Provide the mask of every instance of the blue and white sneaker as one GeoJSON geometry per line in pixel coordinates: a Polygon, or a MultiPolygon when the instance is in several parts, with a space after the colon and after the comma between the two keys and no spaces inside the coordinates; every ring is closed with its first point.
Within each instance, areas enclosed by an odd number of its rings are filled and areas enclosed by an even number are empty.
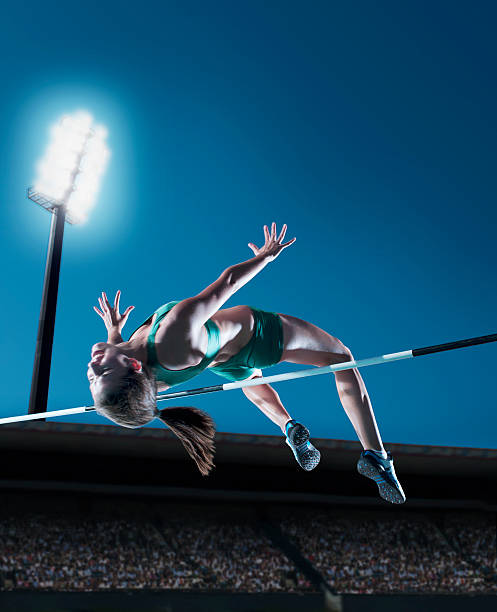
{"type": "Polygon", "coordinates": [[[286,442],[292,450],[297,462],[304,470],[309,471],[315,468],[318,464],[320,460],[320,453],[312,444],[309,440],[310,433],[308,429],[303,425],[291,419],[286,425],[285,431],[286,435],[286,442]]]}
{"type": "Polygon", "coordinates": [[[359,460],[357,464],[357,469],[360,474],[375,481],[378,486],[380,496],[385,500],[391,503],[400,504],[406,502],[406,497],[402,488],[396,476],[391,453],[387,451],[387,459],[384,459],[372,450],[367,450],[362,452],[359,460]]]}

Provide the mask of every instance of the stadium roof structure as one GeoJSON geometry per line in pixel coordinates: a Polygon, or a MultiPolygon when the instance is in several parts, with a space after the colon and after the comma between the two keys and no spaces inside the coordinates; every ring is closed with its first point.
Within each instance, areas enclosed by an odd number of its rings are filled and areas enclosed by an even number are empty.
{"type": "MultiPolygon", "coordinates": [[[[0,430],[0,459],[2,466],[0,489],[76,490],[151,496],[243,500],[309,502],[338,504],[383,505],[387,503],[378,498],[375,484],[362,478],[355,470],[361,447],[358,441],[328,439],[312,439],[323,455],[320,464],[313,472],[305,472],[298,467],[282,436],[256,435],[217,432],[216,437],[216,467],[208,477],[201,476],[176,437],[166,428],[128,429],[111,425],[92,425],[36,421],[2,426],[0,430]]],[[[385,442],[385,446],[393,453],[397,472],[409,501],[401,507],[455,507],[497,511],[497,449],[402,444],[385,442]]]]}

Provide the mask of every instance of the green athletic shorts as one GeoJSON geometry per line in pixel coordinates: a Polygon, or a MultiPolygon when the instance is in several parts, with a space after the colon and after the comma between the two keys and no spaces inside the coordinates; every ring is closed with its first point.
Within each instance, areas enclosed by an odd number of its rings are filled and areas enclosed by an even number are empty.
{"type": "Polygon", "coordinates": [[[262,369],[277,364],[281,359],[283,348],[283,332],[281,319],[277,313],[269,312],[250,307],[254,318],[254,328],[252,337],[246,345],[235,355],[226,362],[209,368],[209,370],[232,381],[244,380],[252,375],[256,369],[262,369]]]}

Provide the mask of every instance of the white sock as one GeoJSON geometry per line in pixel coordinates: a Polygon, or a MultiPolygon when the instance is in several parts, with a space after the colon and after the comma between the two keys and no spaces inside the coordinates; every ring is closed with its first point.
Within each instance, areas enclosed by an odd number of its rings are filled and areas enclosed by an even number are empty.
{"type": "Polygon", "coordinates": [[[388,457],[387,453],[384,449],[382,450],[368,449],[371,450],[384,459],[387,459],[388,457]]]}

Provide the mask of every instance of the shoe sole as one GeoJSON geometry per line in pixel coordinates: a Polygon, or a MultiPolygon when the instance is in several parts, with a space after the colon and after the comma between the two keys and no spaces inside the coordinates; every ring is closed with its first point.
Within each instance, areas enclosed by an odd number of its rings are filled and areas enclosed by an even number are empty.
{"type": "Polygon", "coordinates": [[[311,471],[319,464],[321,455],[319,451],[314,447],[304,452],[300,457],[300,461],[298,460],[299,465],[306,471],[311,471]]]}
{"type": "Polygon", "coordinates": [[[361,457],[358,462],[357,469],[360,474],[376,482],[379,492],[380,497],[391,503],[398,504],[403,504],[406,500],[401,494],[393,485],[389,484],[372,464],[368,462],[365,458],[361,457]]]}
{"type": "Polygon", "coordinates": [[[320,452],[309,442],[312,448],[310,448],[299,455],[298,454],[298,448],[309,441],[310,434],[308,429],[302,425],[294,436],[291,443],[295,446],[295,449],[287,442],[294,454],[296,461],[305,471],[311,471],[319,464],[321,456],[320,452]]]}
{"type": "Polygon", "coordinates": [[[310,433],[309,431],[305,426],[301,425],[298,429],[293,438],[292,439],[292,443],[297,447],[308,441],[310,437],[310,433]]]}

